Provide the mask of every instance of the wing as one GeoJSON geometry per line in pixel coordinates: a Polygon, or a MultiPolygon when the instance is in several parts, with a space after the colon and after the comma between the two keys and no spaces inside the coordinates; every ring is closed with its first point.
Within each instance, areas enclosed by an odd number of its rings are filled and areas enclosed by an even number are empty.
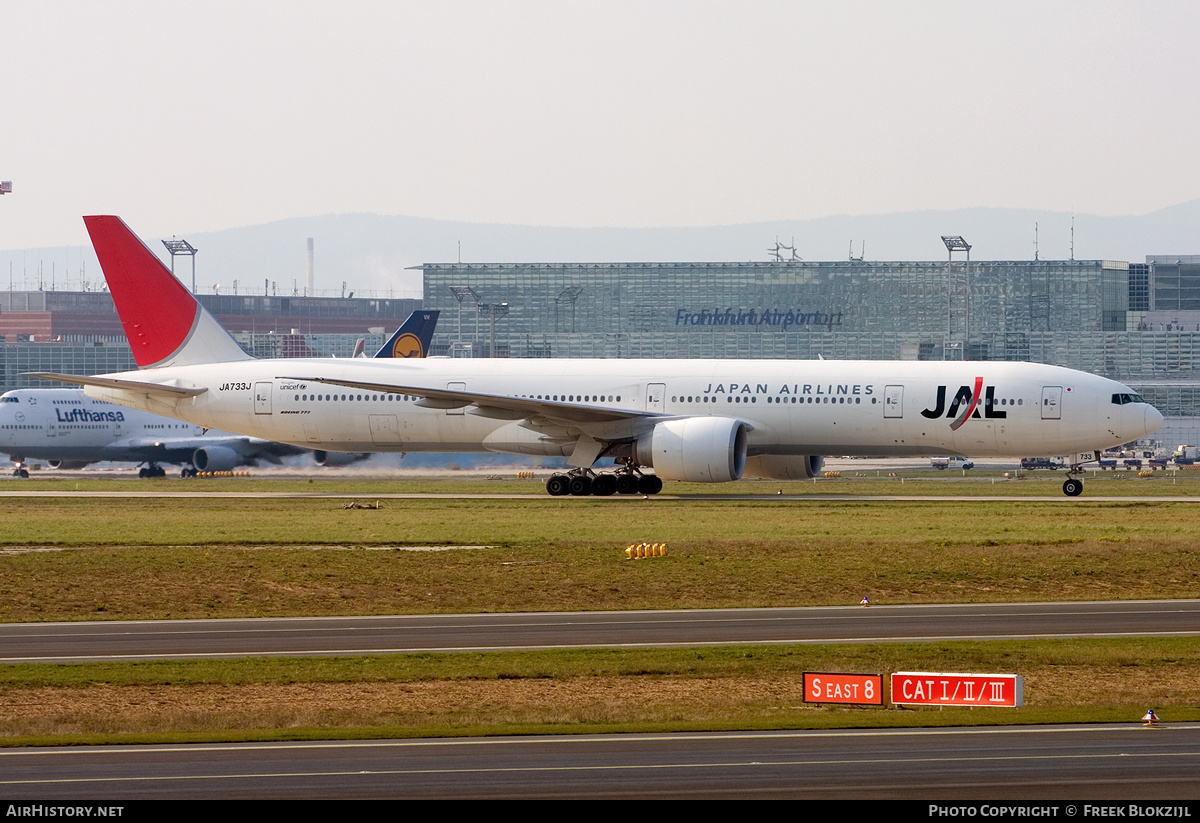
{"type": "Polygon", "coordinates": [[[662,414],[603,406],[589,403],[556,401],[509,395],[499,395],[412,385],[403,385],[316,377],[280,376],[275,379],[328,384],[384,393],[402,394],[423,398],[415,402],[419,406],[450,409],[472,406],[469,413],[500,419],[538,418],[560,424],[578,426],[644,420],[648,421],[665,418],[662,414]]]}
{"type": "Polygon", "coordinates": [[[110,455],[104,459],[117,460],[154,460],[160,462],[180,464],[192,463],[197,450],[226,450],[236,455],[240,465],[262,460],[277,463],[283,457],[307,453],[307,449],[257,438],[238,435],[226,432],[210,432],[200,436],[155,438],[140,436],[125,438],[105,448],[110,455]]]}

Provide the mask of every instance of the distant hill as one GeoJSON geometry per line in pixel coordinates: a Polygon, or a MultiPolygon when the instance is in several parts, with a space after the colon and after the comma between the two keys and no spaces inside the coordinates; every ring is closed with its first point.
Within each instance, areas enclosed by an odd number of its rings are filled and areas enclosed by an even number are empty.
{"type": "MultiPolygon", "coordinates": [[[[1030,210],[978,208],[754,223],[730,226],[671,228],[570,228],[472,223],[365,214],[324,215],[191,235],[183,226],[179,235],[199,249],[196,264],[198,290],[207,293],[218,283],[223,292],[261,293],[265,284],[281,295],[305,288],[307,237],[314,237],[316,289],[324,294],[350,293],[420,297],[420,273],[406,269],[428,262],[580,262],[766,260],[777,238],[806,260],[845,260],[852,253],[870,260],[939,260],[947,257],[940,235],[961,234],[972,246],[972,260],[1033,259],[1036,222],[1041,259],[1065,259],[1071,256],[1071,214],[1030,210]]],[[[1200,203],[1199,199],[1140,216],[1102,217],[1081,214],[1074,217],[1074,258],[1141,262],[1151,254],[1200,254],[1200,203]]],[[[2,274],[10,273],[15,288],[37,287],[40,272],[45,288],[79,289],[81,268],[91,283],[100,283],[100,269],[89,248],[0,250],[0,288],[6,288],[2,274]]],[[[191,262],[177,257],[176,273],[190,285],[191,262]]],[[[153,250],[167,258],[159,237],[142,237],[153,250]]]]}

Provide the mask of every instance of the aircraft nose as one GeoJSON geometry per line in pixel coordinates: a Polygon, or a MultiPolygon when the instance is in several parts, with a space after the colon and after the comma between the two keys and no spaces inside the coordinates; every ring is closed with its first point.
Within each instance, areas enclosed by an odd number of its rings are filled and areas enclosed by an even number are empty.
{"type": "Polygon", "coordinates": [[[1164,419],[1163,416],[1154,406],[1147,404],[1144,415],[1144,426],[1146,435],[1152,433],[1158,429],[1162,424],[1164,419]]]}

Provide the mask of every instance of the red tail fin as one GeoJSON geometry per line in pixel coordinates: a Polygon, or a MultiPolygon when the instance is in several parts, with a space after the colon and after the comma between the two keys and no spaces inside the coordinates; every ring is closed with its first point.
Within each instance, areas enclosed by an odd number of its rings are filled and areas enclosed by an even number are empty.
{"type": "Polygon", "coordinates": [[[136,361],[140,367],[195,364],[250,359],[247,355],[118,216],[85,216],[85,222],[136,361]]]}

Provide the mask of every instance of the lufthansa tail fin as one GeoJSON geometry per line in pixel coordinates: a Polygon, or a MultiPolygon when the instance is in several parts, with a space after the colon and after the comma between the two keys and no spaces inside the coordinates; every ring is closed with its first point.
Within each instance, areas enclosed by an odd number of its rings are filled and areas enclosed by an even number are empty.
{"type": "Polygon", "coordinates": [[[191,365],[252,359],[130,229],[117,216],[84,216],[84,220],[137,364],[140,368],[174,365],[191,365]]]}
{"type": "Polygon", "coordinates": [[[420,310],[412,313],[393,335],[373,357],[377,358],[419,358],[428,356],[432,338],[440,312],[420,310]]]}

